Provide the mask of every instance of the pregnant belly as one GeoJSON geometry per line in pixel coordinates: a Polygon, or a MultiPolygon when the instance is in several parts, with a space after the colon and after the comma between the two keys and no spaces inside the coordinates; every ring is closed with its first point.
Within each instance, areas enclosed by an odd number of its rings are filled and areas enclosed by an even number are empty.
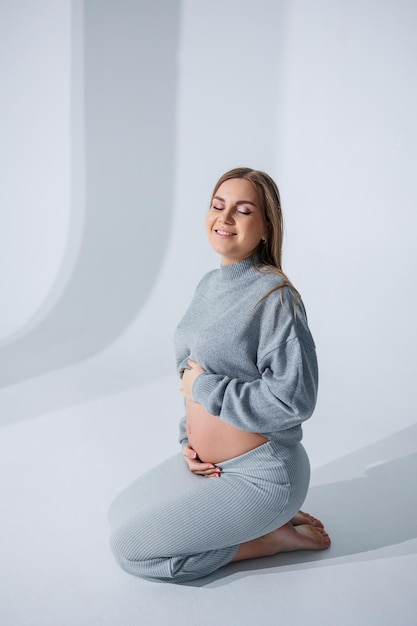
{"type": "Polygon", "coordinates": [[[238,429],[229,424],[222,422],[219,418],[208,413],[202,405],[191,401],[187,401],[186,406],[187,432],[188,438],[191,446],[197,453],[200,460],[207,462],[216,464],[247,452],[269,441],[259,433],[252,433],[238,429]]]}

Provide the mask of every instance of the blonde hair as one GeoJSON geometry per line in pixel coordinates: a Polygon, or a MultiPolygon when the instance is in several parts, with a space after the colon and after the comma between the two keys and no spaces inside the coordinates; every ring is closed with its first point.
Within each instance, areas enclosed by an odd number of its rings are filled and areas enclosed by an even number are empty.
{"type": "Polygon", "coordinates": [[[274,273],[280,276],[284,280],[264,295],[259,302],[275,291],[287,287],[295,292],[294,311],[300,296],[282,269],[283,222],[279,189],[273,179],[267,174],[261,171],[243,167],[233,169],[222,175],[215,185],[212,195],[212,200],[221,185],[227,180],[239,178],[250,181],[257,191],[259,206],[266,225],[266,241],[260,240],[256,254],[256,262],[255,269],[261,272],[274,273]]]}

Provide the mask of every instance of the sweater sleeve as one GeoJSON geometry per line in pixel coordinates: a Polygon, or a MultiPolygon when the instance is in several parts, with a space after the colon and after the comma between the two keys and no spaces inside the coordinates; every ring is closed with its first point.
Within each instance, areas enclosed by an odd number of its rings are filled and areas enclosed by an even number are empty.
{"type": "Polygon", "coordinates": [[[183,447],[189,444],[189,442],[186,429],[186,417],[185,415],[180,419],[179,424],[179,435],[178,440],[182,448],[183,447]]]}
{"type": "Polygon", "coordinates": [[[310,417],[315,407],[318,381],[318,371],[314,344],[303,342],[298,336],[294,335],[264,355],[258,364],[260,378],[247,382],[219,374],[203,373],[194,382],[192,392],[195,401],[203,405],[209,413],[242,430],[253,432],[265,433],[287,429],[299,424],[310,417]]]}

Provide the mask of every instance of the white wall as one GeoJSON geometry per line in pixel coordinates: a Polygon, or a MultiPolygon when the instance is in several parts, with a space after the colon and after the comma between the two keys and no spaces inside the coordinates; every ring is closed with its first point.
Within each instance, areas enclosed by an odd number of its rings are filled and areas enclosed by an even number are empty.
{"type": "MultiPolygon", "coordinates": [[[[282,193],[286,227],[285,268],[304,296],[321,361],[321,394],[316,416],[304,429],[314,464],[369,443],[367,437],[381,438],[416,421],[412,390],[414,372],[416,300],[413,291],[416,182],[413,173],[416,164],[415,3],[404,0],[355,2],[294,0],[290,2],[228,0],[184,0],[180,7],[170,2],[90,3],[88,12],[81,1],[72,3],[72,57],[84,75],[84,110],[77,98],[71,113],[81,129],[84,116],[85,169],[79,167],[76,197],[82,197],[80,182],[85,174],[86,202],[83,247],[72,246],[77,256],[59,305],[26,332],[0,350],[3,363],[13,363],[14,383],[27,391],[47,382],[39,375],[67,366],[67,373],[76,371],[83,384],[55,394],[56,406],[105,393],[95,382],[94,366],[108,392],[172,372],[171,333],[201,274],[218,263],[206,245],[203,222],[211,187],[223,171],[241,164],[264,169],[276,178],[282,193]],[[92,124],[100,108],[100,93],[93,89],[98,69],[120,75],[121,59],[113,66],[110,53],[101,67],[96,54],[106,49],[97,32],[75,29],[79,15],[93,25],[99,23],[112,32],[112,20],[119,44],[126,26],[130,35],[143,26],[149,37],[134,53],[140,61],[155,44],[161,59],[158,65],[140,64],[117,83],[117,94],[123,86],[123,97],[113,101],[115,116],[101,126],[92,124]],[[138,109],[138,123],[155,124],[138,151],[128,140],[136,109],[125,104],[153,87],[149,109],[138,109]],[[100,176],[103,129],[108,128],[107,145],[120,146],[100,176]],[[83,332],[68,331],[67,322],[87,293],[87,315],[76,318],[83,332]],[[111,297],[117,284],[118,307],[111,309],[91,287],[98,282],[111,297]],[[117,202],[106,201],[118,191],[114,180],[123,180],[124,214],[117,202]],[[134,178],[146,168],[145,187],[134,178]],[[80,360],[98,351],[100,355],[81,365],[80,360]],[[75,52],[82,33],[83,55],[75,52]],[[148,239],[141,239],[141,227],[147,225],[148,239]],[[159,119],[164,121],[162,137],[157,132],[159,119]],[[162,211],[154,216],[155,196],[162,211]],[[146,203],[140,200],[146,186],[146,203]]],[[[10,246],[5,248],[10,260],[0,268],[2,285],[25,293],[24,304],[6,297],[3,314],[17,327],[26,321],[52,284],[64,248],[65,234],[57,251],[46,236],[33,231],[51,258],[49,275],[33,267],[30,255],[24,255],[25,278],[10,246]]],[[[68,120],[63,113],[58,123],[62,159],[54,164],[61,177],[68,179],[68,120]]],[[[32,407],[16,410],[16,415],[39,411],[47,400],[32,392],[32,407]]],[[[20,224],[35,212],[23,199],[17,201],[20,224]]],[[[52,32],[45,36],[45,46],[58,52],[64,48],[52,32]]],[[[68,3],[45,3],[49,16],[57,4],[69,19],[68,3]]],[[[62,82],[69,83],[70,69],[61,59],[62,82]]],[[[35,86],[21,74],[26,91],[35,98],[35,86]]],[[[57,229],[69,229],[63,208],[57,229]]],[[[4,222],[12,235],[13,220],[9,208],[4,222]]],[[[18,102],[18,91],[11,91],[9,110],[18,102]]],[[[1,210],[12,205],[10,190],[1,210]]],[[[79,135],[72,154],[81,152],[79,135]]],[[[70,24],[64,18],[63,31],[68,35],[70,24]]],[[[23,19],[27,32],[35,26],[23,19]]],[[[11,26],[15,18],[5,12],[11,26]]],[[[46,86],[40,98],[48,99],[46,86]]]]}
{"type": "Polygon", "coordinates": [[[70,218],[71,187],[70,156],[70,117],[71,107],[70,42],[71,14],[69,1],[39,0],[35,1],[0,2],[0,73],[1,79],[0,120],[1,135],[0,148],[0,222],[0,291],[1,295],[0,320],[0,340],[7,338],[25,324],[46,298],[63,261],[70,218]]]}
{"type": "MultiPolygon", "coordinates": [[[[9,323],[4,329],[1,356],[7,367],[0,372],[0,385],[7,385],[68,366],[99,352],[114,341],[134,319],[153,287],[165,256],[172,218],[177,71],[175,54],[178,46],[179,2],[141,2],[122,0],[116,4],[111,0],[75,0],[70,4],[58,3],[68,11],[63,26],[65,37],[55,33],[53,21],[44,34],[45,56],[53,58],[71,89],[65,94],[67,108],[61,115],[60,124],[68,136],[62,148],[66,161],[54,163],[55,154],[49,152],[48,139],[54,137],[55,126],[45,119],[45,141],[36,145],[71,184],[71,188],[60,186],[56,197],[43,200],[44,190],[56,182],[55,170],[42,164],[44,177],[33,194],[35,203],[26,203],[9,188],[3,202],[8,231],[17,220],[20,230],[15,228],[2,270],[2,279],[17,295],[15,299],[5,298],[4,314],[9,323]],[[27,223],[38,217],[38,206],[43,203],[45,215],[41,229],[25,231],[32,244],[44,252],[46,261],[41,265],[35,255],[24,251],[25,263],[17,266],[14,247],[27,223]],[[61,228],[65,237],[60,246],[60,261],[48,272],[56,246],[56,230],[61,228]],[[60,62],[61,38],[66,42],[67,63],[60,62]],[[67,208],[71,201],[70,222],[62,219],[62,206],[67,208]],[[18,204],[18,214],[13,215],[13,206],[18,204]]],[[[7,10],[4,16],[13,37],[16,22],[22,33],[23,56],[29,56],[32,32],[48,7],[41,4],[27,13],[23,2],[20,13],[9,20],[7,10]]],[[[30,110],[31,93],[39,87],[17,73],[16,83],[22,80],[28,93],[25,107],[30,110]]],[[[12,127],[21,144],[20,155],[34,139],[22,134],[17,123],[12,127]]],[[[20,96],[11,73],[11,109],[20,104],[20,96]]],[[[22,177],[28,178],[26,163],[23,159],[22,177]]],[[[41,101],[48,102],[49,92],[41,92],[41,101]]]]}
{"type": "Polygon", "coordinates": [[[411,1],[334,2],[323,0],[311,3],[306,0],[288,3],[285,43],[285,61],[281,84],[284,95],[284,109],[279,121],[277,140],[280,180],[284,198],[287,231],[286,266],[304,295],[319,351],[321,367],[321,390],[316,422],[306,427],[306,440],[313,436],[316,448],[321,434],[322,444],[316,454],[328,454],[329,442],[342,441],[345,447],[355,449],[363,444],[365,432],[372,431],[377,439],[416,422],[415,404],[412,395],[415,373],[417,301],[414,293],[416,253],[413,241],[417,223],[416,204],[417,126],[415,114],[417,102],[416,68],[417,44],[415,36],[417,5],[411,1]]]}

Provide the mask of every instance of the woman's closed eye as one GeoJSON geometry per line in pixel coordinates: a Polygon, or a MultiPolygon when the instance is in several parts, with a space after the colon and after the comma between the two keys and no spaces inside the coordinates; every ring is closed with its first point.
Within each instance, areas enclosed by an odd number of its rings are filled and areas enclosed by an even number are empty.
{"type": "MultiPolygon", "coordinates": [[[[236,207],[236,212],[237,212],[244,215],[249,215],[253,212],[245,207],[239,206],[236,207]]],[[[224,210],[225,207],[217,205],[212,205],[212,208],[215,210],[219,211],[224,210]]]]}

